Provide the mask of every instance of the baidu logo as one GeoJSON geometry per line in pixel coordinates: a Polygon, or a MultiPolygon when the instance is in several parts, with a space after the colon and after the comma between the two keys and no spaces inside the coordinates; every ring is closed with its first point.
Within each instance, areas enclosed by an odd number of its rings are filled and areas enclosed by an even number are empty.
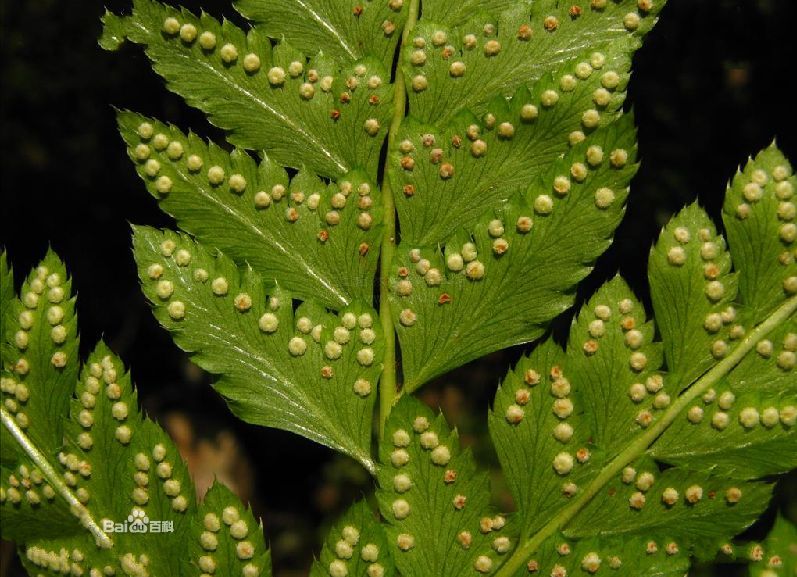
{"type": "Polygon", "coordinates": [[[163,521],[155,520],[150,520],[143,509],[134,507],[125,522],[115,523],[111,520],[105,518],[102,522],[103,531],[110,533],[171,533],[174,529],[172,520],[163,521]]]}

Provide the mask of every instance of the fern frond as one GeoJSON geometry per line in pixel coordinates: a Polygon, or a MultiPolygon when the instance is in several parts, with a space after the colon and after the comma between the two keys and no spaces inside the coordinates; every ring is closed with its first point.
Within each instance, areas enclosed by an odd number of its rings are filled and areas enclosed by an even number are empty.
{"type": "MultiPolygon", "coordinates": [[[[597,129],[615,121],[624,100],[630,65],[629,52],[611,46],[609,51],[589,53],[566,63],[560,70],[545,76],[528,88],[520,87],[509,101],[502,96],[492,98],[480,118],[470,111],[463,111],[439,129],[410,117],[397,136],[400,143],[389,159],[394,177],[393,186],[404,242],[427,245],[443,242],[459,227],[469,227],[489,207],[500,206],[501,202],[516,196],[548,171],[559,158],[597,129]]],[[[602,164],[596,157],[592,165],[602,164]]],[[[631,131],[630,122],[623,127],[631,131]]]]}
{"type": "MultiPolygon", "coordinates": [[[[797,293],[797,269],[790,254],[795,240],[788,231],[794,230],[794,205],[791,199],[796,181],[790,165],[774,146],[762,152],[738,175],[727,192],[724,213],[734,265],[739,282],[738,295],[734,275],[726,274],[731,264],[722,251],[723,239],[713,237],[713,227],[701,226],[686,229],[690,235],[699,235],[683,249],[693,253],[699,246],[700,258],[691,253],[693,271],[691,284],[708,296],[702,299],[695,293],[688,302],[700,307],[689,314],[694,335],[674,335],[674,342],[684,337],[693,359],[702,356],[704,370],[738,346],[752,326],[782,302],[784,295],[797,293]]],[[[785,472],[797,466],[797,450],[790,427],[780,428],[778,422],[791,423],[797,417],[788,410],[781,415],[780,409],[797,405],[794,369],[797,353],[797,318],[790,317],[757,344],[754,354],[749,354],[719,383],[708,392],[702,403],[697,402],[689,409],[694,417],[688,421],[677,421],[653,448],[653,454],[662,461],[703,469],[709,461],[718,469],[751,478],[785,472]],[[739,424],[745,419],[760,420],[762,427],[746,427],[739,424]],[[756,413],[744,410],[756,406],[756,413]],[[699,435],[690,434],[697,427],[699,435]]],[[[669,278],[684,274],[674,269],[689,267],[686,262],[682,267],[670,267],[669,278]]],[[[669,299],[670,311],[686,301],[669,299]]]]}
{"type": "Polygon", "coordinates": [[[612,235],[623,214],[628,184],[636,169],[636,150],[630,116],[593,133],[552,165],[523,194],[483,214],[471,230],[459,232],[447,240],[444,252],[404,242],[398,247],[396,267],[391,271],[391,306],[402,348],[406,390],[411,392],[435,376],[489,352],[540,337],[547,322],[572,304],[572,287],[588,273],[592,262],[608,247],[612,235]]]}
{"type": "Polygon", "coordinates": [[[312,57],[321,47],[324,52],[342,62],[355,61],[367,56],[374,56],[380,60],[386,70],[392,66],[396,45],[401,36],[401,31],[407,18],[407,7],[403,0],[394,0],[382,2],[362,2],[355,0],[344,2],[333,0],[280,0],[276,2],[260,0],[238,0],[235,4],[236,9],[247,18],[257,24],[259,30],[275,40],[283,39],[312,57]]]}
{"type": "MultiPolygon", "coordinates": [[[[545,549],[563,541],[568,549],[588,547],[582,563],[616,556],[634,575],[659,574],[648,556],[663,550],[674,557],[684,554],[706,558],[755,521],[768,504],[772,487],[767,477],[796,467],[797,382],[795,375],[797,288],[790,285],[791,265],[746,268],[750,246],[731,243],[729,254],[705,212],[692,205],[668,223],[651,253],[650,272],[654,311],[661,316],[661,343],[655,342],[652,322],[646,322],[644,310],[620,279],[608,283],[590,300],[573,323],[566,353],[548,342],[518,364],[499,389],[491,416],[491,432],[518,506],[524,542],[498,576],[508,577],[528,562],[548,559],[539,571],[555,570],[554,558],[545,549]],[[736,292],[736,275],[747,278],[748,286],[776,286],[767,290],[765,303],[736,292]],[[638,545],[623,558],[604,541],[638,545]],[[762,372],[761,380],[749,379],[752,367],[762,372]]],[[[795,240],[782,237],[784,210],[791,200],[778,198],[776,187],[762,187],[747,216],[756,218],[739,226],[756,243],[788,250],[795,240]]],[[[778,161],[754,165],[748,173],[755,179],[775,178],[791,187],[791,166],[772,148],[762,155],[778,161]]]]}
{"type": "Polygon", "coordinates": [[[517,0],[464,0],[455,4],[439,0],[425,0],[423,7],[423,13],[424,19],[446,26],[459,26],[474,18],[474,15],[479,15],[488,11],[493,14],[500,14],[517,4],[517,0]]]}
{"type": "Polygon", "coordinates": [[[301,171],[291,180],[284,169],[267,157],[258,165],[242,150],[229,154],[213,144],[207,144],[194,134],[185,135],[177,129],[133,113],[124,112],[119,115],[120,129],[138,173],[162,208],[177,219],[180,227],[196,236],[201,242],[219,249],[240,264],[248,263],[269,282],[276,282],[303,299],[311,298],[329,307],[339,308],[357,300],[367,301],[371,298],[381,239],[382,203],[375,185],[360,172],[350,173],[337,184],[328,185],[307,171],[301,171]]]}
{"type": "Polygon", "coordinates": [[[748,162],[744,169],[735,175],[727,191],[723,208],[723,219],[729,242],[734,250],[734,260],[739,270],[739,289],[740,297],[751,320],[760,321],[780,303],[784,290],[791,294],[797,293],[797,257],[794,253],[794,244],[797,239],[794,197],[797,180],[788,161],[774,143],[748,162]]]}
{"type": "Polygon", "coordinates": [[[183,574],[192,575],[196,574],[198,568],[202,573],[248,577],[271,577],[270,551],[267,550],[263,534],[263,524],[255,519],[250,508],[242,507],[239,498],[220,482],[215,482],[207,492],[191,524],[191,541],[190,546],[191,568],[183,574]]]}
{"type": "Polygon", "coordinates": [[[328,533],[319,558],[314,562],[309,577],[349,576],[354,577],[393,577],[396,573],[395,567],[382,525],[369,507],[366,501],[361,501],[351,506],[348,510],[334,525],[328,533]]]}
{"type": "MultiPolygon", "coordinates": [[[[16,301],[13,273],[8,262],[5,251],[0,251],[0,379],[8,378],[6,371],[6,359],[12,359],[16,356],[14,352],[14,346],[5,340],[10,327],[14,325],[16,321],[13,312],[16,301]]],[[[7,437],[8,433],[4,428],[0,428],[0,466],[9,463],[13,463],[16,458],[16,451],[11,440],[7,437]]]]}
{"type": "MultiPolygon", "coordinates": [[[[54,453],[61,446],[64,423],[59,419],[53,419],[51,415],[67,415],[69,397],[74,388],[79,369],[77,327],[74,299],[71,292],[71,281],[64,266],[51,250],[35,270],[31,272],[22,284],[20,298],[14,297],[13,280],[10,269],[4,274],[3,301],[4,330],[2,352],[2,367],[4,378],[3,396],[7,398],[5,407],[13,416],[18,425],[24,429],[35,423],[28,433],[35,444],[49,453],[54,453]]],[[[4,451],[20,455],[8,438],[8,431],[3,430],[4,451]]]]}
{"type": "Polygon", "coordinates": [[[380,375],[384,344],[378,317],[371,307],[357,302],[347,307],[336,316],[312,301],[305,302],[293,313],[291,293],[280,288],[267,288],[262,278],[251,269],[240,271],[231,259],[211,252],[185,235],[138,226],[134,232],[134,251],[144,292],[153,305],[155,315],[163,326],[172,332],[177,345],[193,354],[193,360],[201,367],[221,377],[214,386],[227,400],[234,413],[248,422],[275,427],[294,432],[352,456],[373,473],[375,466],[370,455],[370,435],[376,385],[380,375]]]}
{"type": "Polygon", "coordinates": [[[412,115],[421,120],[441,127],[463,110],[471,110],[478,114],[486,112],[494,97],[511,95],[519,87],[542,78],[561,67],[566,62],[593,51],[632,52],[641,44],[640,40],[653,26],[665,2],[655,2],[650,10],[640,10],[635,0],[592,2],[590,7],[554,0],[514,2],[510,8],[504,3],[481,3],[486,12],[467,14],[468,20],[452,30],[443,25],[448,21],[464,20],[465,13],[460,10],[472,2],[461,3],[448,15],[450,3],[438,0],[425,7],[423,18],[412,34],[412,42],[404,47],[402,68],[409,89],[409,101],[412,115]]]}
{"type": "MultiPolygon", "coordinates": [[[[654,312],[664,345],[669,381],[683,389],[717,361],[711,352],[714,341],[726,342],[730,337],[731,327],[729,322],[723,322],[723,312],[727,318],[729,309],[737,296],[737,275],[730,272],[731,262],[723,237],[719,236],[708,215],[695,203],[677,214],[661,232],[658,242],[651,251],[648,266],[654,312]],[[718,291],[716,295],[708,296],[708,291],[718,291]]],[[[738,339],[741,335],[735,334],[733,338],[738,339]]]]}
{"type": "Polygon", "coordinates": [[[545,541],[536,553],[529,558],[525,565],[515,573],[514,577],[525,577],[529,575],[551,575],[555,577],[563,577],[569,575],[609,574],[624,577],[683,577],[688,570],[690,563],[687,555],[675,547],[666,548],[671,542],[659,542],[637,538],[623,537],[604,537],[575,541],[570,541],[561,537],[552,537],[545,541]]]}
{"type": "MultiPolygon", "coordinates": [[[[219,505],[221,492],[225,509],[217,508],[230,530],[208,529],[213,535],[191,532],[191,526],[198,524],[193,483],[175,446],[159,426],[139,413],[136,393],[120,360],[103,343],[96,347],[71,384],[66,379],[78,372],[76,321],[69,280],[63,265],[51,251],[23,284],[21,301],[16,304],[20,317],[5,328],[3,369],[2,384],[2,417],[3,445],[13,446],[13,459],[5,452],[0,472],[0,518],[4,539],[13,539],[19,544],[23,566],[33,575],[189,575],[197,569],[223,574],[270,575],[268,556],[260,530],[252,538],[242,527],[259,528],[249,512],[240,513],[240,501],[225,489],[212,488],[199,512],[204,515],[219,505]],[[28,370],[21,371],[21,360],[28,362],[28,370]],[[244,525],[232,523],[245,518],[244,525]]],[[[4,313],[11,275],[2,260],[4,313]]]]}
{"type": "Polygon", "coordinates": [[[399,400],[391,413],[379,451],[382,466],[379,472],[377,496],[396,564],[402,575],[434,575],[440,577],[461,576],[494,572],[517,542],[505,518],[491,509],[487,474],[477,471],[470,450],[461,450],[457,432],[450,430],[442,415],[436,415],[418,400],[406,395],[399,400]]]}
{"type": "MultiPolygon", "coordinates": [[[[140,44],[169,88],[227,132],[233,151],[134,112],[119,113],[119,127],[138,174],[164,210],[177,219],[181,232],[134,227],[134,251],[142,288],[160,322],[200,367],[219,377],[214,386],[243,421],[289,430],[354,458],[376,478],[378,514],[364,497],[333,525],[310,577],[440,577],[614,574],[631,577],[684,575],[693,559],[748,556],[754,576],[771,577],[795,567],[795,529],[780,518],[765,544],[731,545],[768,507],[776,476],[797,467],[797,212],[792,168],[773,143],[736,175],[727,190],[723,215],[728,244],[701,207],[689,205],[664,227],[648,259],[654,321],[621,277],[607,282],[576,314],[564,349],[549,338],[520,360],[501,382],[487,420],[517,511],[508,517],[491,507],[489,481],[442,417],[411,396],[425,382],[484,354],[541,337],[552,319],[573,304],[575,288],[609,245],[623,215],[637,156],[633,116],[622,112],[633,57],[667,0],[514,0],[367,0],[237,0],[234,7],[253,23],[246,28],[150,0],[134,0],[131,15],[105,14],[101,46],[114,51],[126,41],[140,44]],[[380,395],[378,460],[372,456],[373,412],[380,395]]],[[[136,393],[121,362],[101,343],[80,370],[74,300],[65,266],[51,252],[15,294],[11,270],[0,253],[0,515],[4,537],[18,541],[26,570],[37,575],[271,576],[270,559],[260,524],[229,490],[216,483],[199,505],[186,466],[163,430],[139,412],[136,393]]]]}
{"type": "Polygon", "coordinates": [[[567,352],[563,353],[550,340],[541,346],[527,359],[523,359],[500,387],[490,417],[491,433],[519,508],[525,534],[532,534],[567,503],[600,468],[601,464],[610,459],[643,430],[634,422],[640,408],[628,400],[628,390],[633,383],[650,381],[652,387],[659,381],[660,347],[652,343],[653,325],[645,323],[644,311],[622,279],[615,279],[602,288],[585,307],[571,330],[567,352]],[[633,330],[635,357],[631,359],[626,341],[627,330],[633,330]],[[619,307],[620,302],[625,313],[621,321],[616,310],[610,323],[605,310],[619,307]],[[518,453],[518,445],[527,448],[518,453]]]}
{"type": "Polygon", "coordinates": [[[228,21],[221,23],[204,13],[198,17],[187,11],[180,11],[149,0],[135,0],[132,16],[120,17],[108,12],[104,19],[106,27],[101,43],[106,48],[117,49],[125,38],[144,45],[157,73],[164,77],[170,89],[185,98],[188,103],[208,113],[210,122],[229,131],[228,141],[244,148],[266,152],[280,165],[298,168],[304,167],[323,176],[337,177],[357,168],[364,170],[372,180],[376,178],[379,156],[391,111],[393,92],[389,85],[390,76],[377,59],[369,58],[342,66],[327,56],[319,54],[309,61],[302,53],[283,42],[272,48],[268,38],[255,28],[246,33],[228,21]]]}
{"type": "Polygon", "coordinates": [[[764,541],[760,544],[754,543],[744,547],[743,551],[750,562],[749,573],[750,577],[776,577],[794,574],[797,570],[797,528],[795,524],[779,514],[772,529],[764,541]]]}
{"type": "MultiPolygon", "coordinates": [[[[614,536],[637,540],[642,545],[651,540],[666,551],[668,546],[673,554],[684,552],[700,557],[713,558],[720,545],[732,535],[738,534],[753,523],[767,507],[773,486],[764,483],[744,482],[720,476],[674,468],[659,472],[654,463],[643,460],[632,465],[638,472],[637,477],[629,484],[617,477],[605,487],[605,497],[591,502],[573,520],[564,533],[567,538],[582,539],[600,536],[614,536]],[[645,487],[646,503],[639,510],[629,505],[636,501],[639,486],[645,487]],[[731,496],[737,493],[742,497],[737,503],[731,496]],[[646,481],[645,473],[655,478],[651,483],[646,481]]],[[[635,557],[642,557],[646,552],[647,547],[640,546],[635,557]]]]}

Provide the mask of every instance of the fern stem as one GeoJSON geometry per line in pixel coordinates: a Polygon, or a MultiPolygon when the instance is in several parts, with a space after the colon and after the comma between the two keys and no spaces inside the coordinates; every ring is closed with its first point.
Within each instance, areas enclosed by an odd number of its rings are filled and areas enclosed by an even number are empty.
{"type": "Polygon", "coordinates": [[[0,419],[11,435],[19,444],[31,460],[40,470],[50,484],[67,502],[71,511],[79,520],[82,525],[91,532],[97,545],[104,549],[112,548],[113,543],[107,534],[101,529],[88,510],[76,497],[55,470],[44,455],[18,425],[13,417],[4,407],[0,407],[0,419]]]}
{"type": "Polygon", "coordinates": [[[729,355],[694,382],[648,430],[603,468],[599,475],[572,502],[545,525],[523,545],[515,550],[513,554],[493,577],[511,577],[518,571],[530,556],[539,549],[543,542],[564,528],[602,488],[626,466],[637,458],[652,445],[655,440],[664,432],[680,413],[685,409],[698,397],[724,377],[768,334],[783,323],[797,311],[797,295],[790,298],[752,331],[729,355]]]}
{"type": "MultiPolygon", "coordinates": [[[[391,170],[389,160],[387,160],[382,183],[382,191],[384,210],[384,230],[380,258],[379,308],[385,343],[384,367],[379,386],[380,406],[379,438],[383,435],[385,424],[398,394],[397,373],[396,336],[388,298],[389,276],[394,257],[396,244],[396,210],[390,183],[391,170]]],[[[401,70],[401,58],[399,54],[394,83],[394,111],[388,134],[388,144],[387,159],[391,156],[396,144],[396,136],[406,112],[406,98],[404,77],[401,70]]],[[[411,0],[408,9],[408,17],[403,32],[399,52],[404,47],[418,18],[420,0],[411,0]]]]}

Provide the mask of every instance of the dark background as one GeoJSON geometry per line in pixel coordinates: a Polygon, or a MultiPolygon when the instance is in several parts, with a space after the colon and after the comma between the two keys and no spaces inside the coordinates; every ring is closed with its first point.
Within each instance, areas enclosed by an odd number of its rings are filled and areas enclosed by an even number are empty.
{"type": "MultiPolygon", "coordinates": [[[[249,426],[235,420],[208,385],[209,379],[190,365],[165,332],[157,326],[138,287],[130,245],[129,223],[172,227],[171,219],[161,214],[135,174],[116,130],[113,106],[131,109],[219,139],[201,115],[165,89],[139,48],[127,47],[116,54],[103,52],[96,43],[105,4],[115,11],[127,9],[127,1],[0,0],[0,54],[2,90],[0,97],[0,246],[8,250],[19,279],[52,246],[71,268],[77,290],[83,354],[103,337],[132,369],[144,406],[177,436],[198,471],[215,471],[234,482],[244,497],[253,501],[273,547],[278,576],[301,574],[317,545],[323,523],[368,489],[369,481],[355,465],[323,448],[287,433],[249,426]]],[[[670,0],[660,23],[636,58],[629,100],[637,116],[642,167],[633,184],[627,215],[613,245],[579,292],[582,298],[620,270],[641,298],[648,299],[645,275],[647,253],[659,229],[674,211],[697,198],[717,219],[725,185],[740,163],[776,138],[783,151],[797,162],[796,99],[791,83],[797,71],[797,51],[794,40],[797,5],[793,0],[670,0]]],[[[485,409],[503,372],[526,348],[520,347],[485,358],[438,380],[423,393],[430,403],[441,405],[486,467],[496,463],[485,434],[485,409]]],[[[215,15],[236,16],[226,1],[184,1],[194,12],[201,6],[215,15]]],[[[781,488],[778,502],[795,513],[794,477],[781,488]]],[[[509,506],[500,478],[496,473],[497,503],[509,506]]],[[[558,330],[567,325],[569,317],[557,323],[558,330]]]]}

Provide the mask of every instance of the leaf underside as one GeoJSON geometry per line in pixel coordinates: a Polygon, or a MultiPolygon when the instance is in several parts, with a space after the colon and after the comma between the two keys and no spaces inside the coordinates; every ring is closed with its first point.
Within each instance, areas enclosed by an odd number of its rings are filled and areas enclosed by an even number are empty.
{"type": "Polygon", "coordinates": [[[636,170],[634,136],[629,116],[596,132],[555,163],[525,193],[482,215],[470,232],[462,230],[447,241],[443,250],[403,242],[398,248],[397,261],[391,273],[391,303],[402,351],[406,391],[414,390],[433,377],[490,352],[541,337],[549,320],[573,304],[572,287],[587,275],[595,258],[610,245],[612,235],[623,214],[628,183],[636,170]],[[553,187],[566,180],[566,193],[557,193],[553,187]],[[579,175],[580,182],[571,177],[571,170],[582,171],[579,175]],[[624,161],[612,164],[611,155],[624,161]],[[575,236],[584,240],[574,244],[575,236]]]}
{"type": "MultiPolygon", "coordinates": [[[[794,523],[779,514],[771,531],[762,543],[753,543],[740,547],[739,554],[745,555],[750,562],[748,574],[752,577],[770,577],[782,575],[793,575],[797,569],[797,528],[794,523]]],[[[731,549],[730,554],[737,553],[731,549]]]]}
{"type": "Polygon", "coordinates": [[[314,563],[310,572],[310,577],[326,577],[336,572],[354,577],[372,577],[377,574],[386,577],[392,577],[396,574],[395,567],[384,530],[368,504],[363,500],[352,506],[334,525],[328,533],[319,557],[314,563]],[[344,567],[348,573],[343,572],[344,567]]]}
{"type": "Polygon", "coordinates": [[[181,228],[195,236],[199,241],[222,251],[241,265],[249,264],[268,282],[279,284],[304,299],[313,299],[330,308],[340,308],[356,300],[370,300],[381,240],[382,203],[373,183],[360,172],[351,173],[338,184],[327,185],[315,175],[302,170],[291,179],[283,168],[267,157],[257,164],[241,149],[229,154],[213,144],[207,144],[194,134],[185,135],[177,129],[133,113],[124,112],[119,115],[120,130],[129,148],[129,154],[151,194],[159,200],[161,208],[176,218],[181,228]]]}
{"type": "Polygon", "coordinates": [[[143,289],[160,323],[172,333],[178,346],[193,354],[193,360],[202,368],[220,376],[214,386],[227,400],[234,413],[246,421],[292,431],[352,456],[370,470],[374,467],[370,455],[371,420],[384,347],[381,329],[374,311],[366,304],[354,303],[336,315],[311,301],[303,303],[294,312],[291,292],[278,287],[267,289],[260,275],[250,269],[241,272],[232,260],[221,254],[213,254],[188,236],[141,227],[135,229],[134,248],[143,289]]]}
{"type": "Polygon", "coordinates": [[[126,39],[144,46],[156,72],[166,80],[169,89],[185,98],[188,103],[206,112],[213,124],[228,131],[228,140],[237,146],[267,153],[276,163],[296,168],[304,167],[322,176],[336,177],[356,168],[362,169],[372,178],[376,177],[379,155],[391,110],[392,96],[388,73],[377,59],[370,57],[358,61],[341,63],[322,53],[305,54],[283,41],[273,48],[265,32],[256,27],[247,33],[228,21],[221,22],[204,13],[199,16],[148,0],[134,0],[132,14],[126,18],[106,13],[102,46],[115,50],[126,39]],[[174,18],[178,27],[172,32],[163,30],[167,18],[174,18]],[[378,125],[372,130],[365,125],[370,119],[378,125]],[[189,35],[179,29],[190,24],[189,35]]]}
{"type": "Polygon", "coordinates": [[[442,577],[472,575],[477,562],[495,569],[516,543],[515,534],[506,526],[506,519],[491,509],[488,476],[477,470],[470,451],[460,449],[458,435],[450,430],[442,415],[436,415],[419,401],[408,395],[402,398],[392,410],[379,451],[382,465],[379,474],[377,496],[382,514],[386,521],[386,533],[398,569],[404,575],[434,575],[442,577]]]}
{"type": "MultiPolygon", "coordinates": [[[[489,352],[540,337],[551,319],[573,304],[574,288],[609,244],[624,211],[628,185],[637,165],[632,117],[622,115],[631,57],[655,22],[663,3],[641,7],[630,1],[565,8],[554,2],[465,2],[456,8],[429,1],[403,45],[398,46],[405,22],[414,20],[412,2],[335,3],[324,0],[240,0],[234,7],[253,23],[250,30],[147,0],[134,0],[131,15],[106,14],[101,46],[115,50],[126,40],[142,45],[169,88],[206,113],[237,148],[229,155],[216,145],[135,113],[120,113],[120,127],[136,169],[162,207],[209,255],[218,249],[242,269],[252,268],[267,292],[277,285],[309,306],[341,311],[372,302],[385,208],[379,187],[389,187],[396,206],[401,241],[388,276],[378,285],[390,308],[402,350],[404,390],[411,392],[435,376],[489,352]],[[403,75],[410,113],[399,123],[380,168],[390,115],[404,109],[387,68],[403,75]],[[259,166],[244,149],[261,154],[259,166]]],[[[313,408],[313,395],[282,407],[280,388],[290,397],[300,390],[270,368],[292,360],[283,347],[256,358],[240,376],[225,378],[232,366],[204,360],[204,366],[221,375],[218,386],[242,419],[291,430],[370,463],[362,433],[370,428],[370,411],[360,411],[356,423],[343,404],[341,414],[313,408]],[[247,382],[265,371],[267,384],[247,382]],[[346,426],[334,431],[333,419],[343,419],[346,426]]]]}
{"type": "Polygon", "coordinates": [[[736,239],[744,238],[755,247],[770,247],[767,267],[746,268],[750,246],[725,241],[704,211],[695,204],[684,209],[664,228],[650,255],[649,274],[658,330],[624,282],[619,277],[606,284],[586,303],[573,323],[565,351],[549,340],[524,357],[499,387],[489,419],[491,434],[516,505],[520,534],[528,540],[555,522],[561,531],[532,549],[520,549],[514,567],[530,563],[541,572],[612,567],[627,575],[669,574],[685,570],[689,555],[709,559],[758,518],[768,504],[772,489],[771,477],[796,468],[797,382],[794,375],[797,346],[796,301],[792,262],[782,256],[794,247],[794,239],[784,235],[795,216],[791,196],[795,182],[790,165],[774,146],[761,153],[734,181],[726,199],[726,213],[735,191],[754,181],[759,189],[735,223],[736,239]],[[749,286],[778,286],[751,296],[740,289],[742,277],[749,286]]]}
{"type": "MultiPolygon", "coordinates": [[[[543,336],[550,320],[573,304],[575,287],[609,244],[623,214],[637,155],[632,115],[622,114],[631,58],[666,2],[593,0],[586,6],[555,1],[425,1],[419,22],[399,47],[403,27],[419,4],[405,1],[239,0],[234,7],[253,22],[250,30],[147,0],[134,0],[131,16],[106,15],[101,46],[116,50],[126,39],[141,45],[168,86],[225,131],[233,152],[155,120],[123,111],[118,120],[130,157],[149,191],[187,234],[135,227],[134,248],[142,287],[158,320],[199,366],[218,376],[215,387],[244,421],[290,430],[351,456],[375,475],[381,524],[363,500],[335,523],[310,574],[315,577],[579,575],[606,571],[623,576],[683,575],[692,557],[709,559],[758,518],[770,500],[773,476],[797,467],[797,318],[797,231],[792,168],[773,144],[733,178],[722,210],[727,242],[698,205],[687,207],[664,228],[648,259],[654,321],[620,277],[604,285],[574,318],[565,349],[548,339],[532,350],[502,381],[489,416],[490,431],[517,510],[508,516],[492,509],[488,479],[444,420],[409,394],[436,376],[484,354],[543,336]],[[371,456],[372,418],[385,350],[382,324],[396,326],[403,360],[403,393],[386,422],[377,460],[371,456]],[[400,237],[394,262],[387,264],[380,288],[392,318],[379,320],[371,304],[387,200],[395,202],[400,237]],[[402,112],[405,98],[409,111],[385,145],[391,115],[402,112]],[[407,94],[397,93],[391,79],[401,74],[407,94]]],[[[259,524],[228,490],[217,484],[197,506],[185,465],[159,427],[138,413],[136,394],[119,360],[102,344],[79,372],[74,301],[64,266],[50,253],[15,296],[4,254],[0,262],[3,421],[0,481],[4,536],[19,541],[30,573],[270,575],[270,560],[259,524]],[[124,534],[90,535],[101,521],[140,517],[173,522],[174,532],[165,536],[124,534]],[[47,460],[55,475],[36,467],[47,460]]],[[[779,519],[763,550],[749,548],[752,574],[766,577],[793,566],[794,527],[779,519]]]]}
{"type": "Polygon", "coordinates": [[[176,447],[159,426],[139,412],[136,392],[120,360],[102,343],[96,347],[82,367],[77,352],[75,301],[64,265],[51,251],[23,283],[20,300],[14,296],[4,254],[0,263],[3,312],[11,309],[17,314],[6,316],[3,325],[2,383],[4,452],[0,472],[0,524],[3,538],[17,541],[22,563],[31,575],[192,575],[197,567],[225,574],[241,574],[247,564],[252,566],[251,575],[270,576],[270,563],[261,529],[236,496],[217,484],[209,492],[197,513],[193,483],[176,447]],[[222,517],[221,505],[226,506],[225,517],[242,523],[222,522],[209,538],[191,527],[202,525],[207,512],[216,511],[222,517]]]}
{"type": "MultiPolygon", "coordinates": [[[[724,211],[728,244],[699,206],[688,207],[665,228],[650,255],[649,276],[658,329],[623,280],[614,279],[594,296],[574,321],[565,351],[546,341],[509,374],[496,395],[489,426],[519,511],[510,521],[490,511],[488,486],[444,422],[405,394],[388,419],[378,467],[369,459],[371,416],[382,355],[380,330],[358,326],[362,314],[377,322],[369,305],[382,226],[378,216],[361,226],[363,212],[382,213],[381,201],[359,200],[352,192],[365,182],[376,197],[378,175],[394,197],[401,237],[385,288],[402,353],[405,393],[480,355],[541,337],[551,319],[572,305],[574,288],[608,246],[622,215],[637,156],[632,117],[621,113],[633,55],[664,3],[595,1],[584,7],[553,2],[486,3],[472,0],[453,7],[429,0],[399,53],[398,72],[404,76],[409,112],[393,136],[381,171],[377,164],[393,99],[387,70],[409,9],[403,1],[338,6],[323,0],[277,3],[241,0],[236,8],[255,23],[250,32],[140,0],[129,18],[106,17],[106,46],[125,37],[143,45],[168,84],[229,131],[230,143],[265,153],[259,167],[240,149],[230,154],[154,121],[123,113],[121,123],[131,156],[156,199],[196,238],[138,228],[135,245],[142,283],[159,319],[201,366],[220,376],[216,386],[245,420],[291,430],[345,452],[378,474],[380,511],[387,522],[385,548],[403,575],[542,572],[597,571],[602,564],[628,575],[674,575],[687,569],[690,555],[707,555],[753,522],[768,503],[771,487],[763,479],[796,466],[793,438],[795,323],[785,298],[794,293],[792,170],[772,147],[733,180],[724,211]],[[783,322],[751,344],[746,340],[775,310],[783,322]],[[182,36],[186,23],[217,36],[212,46],[182,36]],[[173,141],[203,161],[191,174],[188,157],[168,154],[173,141]],[[725,359],[750,348],[717,379],[709,372],[725,359]],[[142,122],[168,137],[141,135],[142,122]],[[291,180],[281,166],[301,168],[291,180]],[[602,497],[577,501],[584,490],[602,497]],[[293,295],[305,301],[293,313],[293,295]]],[[[334,528],[314,573],[372,575],[372,552],[344,534],[356,524],[379,540],[366,508],[359,504],[334,528]]]]}

